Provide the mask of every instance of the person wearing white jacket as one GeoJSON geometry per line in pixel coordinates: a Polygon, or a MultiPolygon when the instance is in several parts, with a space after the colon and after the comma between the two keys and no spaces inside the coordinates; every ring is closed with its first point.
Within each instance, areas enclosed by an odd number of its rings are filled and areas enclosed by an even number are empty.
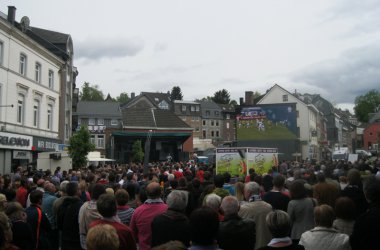
{"type": "Polygon", "coordinates": [[[305,250],[317,250],[321,249],[326,250],[350,250],[349,236],[345,234],[340,233],[332,227],[335,216],[333,208],[330,206],[325,204],[315,207],[314,212],[314,216],[316,227],[310,230],[303,233],[300,240],[299,244],[304,246],[305,250]]]}

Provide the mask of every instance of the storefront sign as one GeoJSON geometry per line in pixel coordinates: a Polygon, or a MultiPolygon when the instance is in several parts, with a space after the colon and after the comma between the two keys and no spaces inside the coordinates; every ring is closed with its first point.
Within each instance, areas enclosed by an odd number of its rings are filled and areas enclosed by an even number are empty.
{"type": "Polygon", "coordinates": [[[27,160],[31,159],[31,152],[29,151],[18,151],[14,150],[13,153],[13,159],[29,159],[27,160]]]}
{"type": "Polygon", "coordinates": [[[61,141],[56,139],[52,139],[40,137],[33,137],[33,146],[35,150],[40,151],[55,151],[58,146],[61,142],[61,141]]]}
{"type": "Polygon", "coordinates": [[[32,146],[32,136],[28,136],[24,135],[10,133],[0,132],[0,148],[18,149],[31,150],[32,146]]]}

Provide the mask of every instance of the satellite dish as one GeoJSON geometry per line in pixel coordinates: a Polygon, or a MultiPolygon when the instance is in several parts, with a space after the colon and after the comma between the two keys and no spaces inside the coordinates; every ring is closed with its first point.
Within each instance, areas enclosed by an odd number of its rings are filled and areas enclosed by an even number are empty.
{"type": "Polygon", "coordinates": [[[25,32],[25,31],[30,29],[30,19],[26,16],[25,16],[21,18],[20,24],[23,32],[25,32]]]}

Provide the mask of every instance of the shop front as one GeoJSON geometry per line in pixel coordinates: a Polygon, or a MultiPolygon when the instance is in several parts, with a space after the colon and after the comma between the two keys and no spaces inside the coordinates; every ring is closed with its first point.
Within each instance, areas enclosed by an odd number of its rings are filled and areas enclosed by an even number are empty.
{"type": "Polygon", "coordinates": [[[0,132],[0,174],[7,174],[15,170],[19,166],[27,166],[32,160],[32,156],[31,152],[33,144],[33,137],[31,136],[12,133],[4,132],[0,132]]]}

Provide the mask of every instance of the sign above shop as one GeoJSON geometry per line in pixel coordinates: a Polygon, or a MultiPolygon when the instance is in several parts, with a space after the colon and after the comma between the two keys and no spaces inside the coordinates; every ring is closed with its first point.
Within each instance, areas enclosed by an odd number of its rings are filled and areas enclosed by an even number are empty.
{"type": "Polygon", "coordinates": [[[33,145],[36,151],[56,151],[56,149],[61,142],[60,140],[47,138],[39,137],[35,137],[37,136],[33,137],[33,145]]]}
{"type": "Polygon", "coordinates": [[[17,149],[31,150],[33,137],[24,135],[9,133],[4,132],[0,132],[0,148],[17,149]]]}
{"type": "Polygon", "coordinates": [[[18,151],[14,150],[13,153],[13,159],[31,159],[31,152],[29,151],[18,151]]]}

